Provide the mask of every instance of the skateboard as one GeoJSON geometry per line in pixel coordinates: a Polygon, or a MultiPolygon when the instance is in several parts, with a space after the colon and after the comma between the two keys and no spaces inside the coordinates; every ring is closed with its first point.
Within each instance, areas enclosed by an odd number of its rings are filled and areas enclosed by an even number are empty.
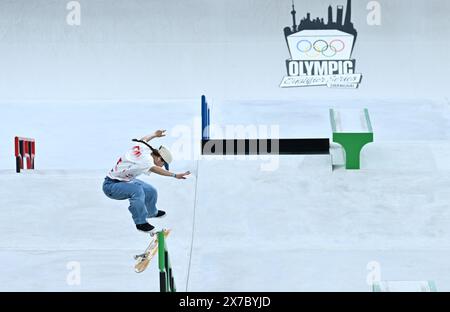
{"type": "MultiPolygon", "coordinates": [[[[152,233],[151,236],[151,240],[148,246],[142,254],[135,255],[134,258],[136,261],[134,268],[135,266],[135,272],[138,273],[142,273],[148,266],[150,262],[157,252],[158,250],[158,244],[157,233],[152,233]]],[[[163,229],[164,237],[167,237],[170,233],[171,229],[165,230],[167,229],[163,229]]]]}

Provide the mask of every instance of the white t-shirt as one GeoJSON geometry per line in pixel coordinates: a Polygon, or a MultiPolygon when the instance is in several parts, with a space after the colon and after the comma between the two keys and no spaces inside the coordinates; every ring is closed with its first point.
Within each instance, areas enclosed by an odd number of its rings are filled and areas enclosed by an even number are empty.
{"type": "Polygon", "coordinates": [[[108,172],[107,176],[112,179],[129,182],[138,176],[142,174],[150,174],[150,168],[154,166],[150,148],[145,145],[141,143],[137,143],[119,159],[114,167],[108,172]]]}

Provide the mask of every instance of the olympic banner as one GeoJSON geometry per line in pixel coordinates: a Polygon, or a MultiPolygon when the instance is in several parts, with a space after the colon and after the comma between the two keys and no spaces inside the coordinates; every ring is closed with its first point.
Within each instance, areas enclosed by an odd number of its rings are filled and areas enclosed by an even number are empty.
{"type": "Polygon", "coordinates": [[[352,58],[352,54],[357,35],[357,32],[351,20],[351,0],[347,0],[347,9],[344,22],[344,6],[338,6],[337,10],[336,19],[333,18],[333,8],[329,5],[328,12],[328,21],[326,24],[323,18],[311,19],[310,13],[297,24],[295,7],[293,3],[291,12],[293,20],[293,26],[284,28],[285,37],[291,58],[286,61],[287,76],[281,82],[280,87],[284,88],[295,87],[318,86],[326,86],[330,88],[358,88],[362,78],[362,74],[355,73],[356,63],[352,58]]]}

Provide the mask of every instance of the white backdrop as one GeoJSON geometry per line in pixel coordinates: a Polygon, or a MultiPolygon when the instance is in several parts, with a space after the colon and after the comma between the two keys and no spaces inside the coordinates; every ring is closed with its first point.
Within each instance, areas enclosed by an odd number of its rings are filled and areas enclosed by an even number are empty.
{"type": "MultiPolygon", "coordinates": [[[[439,97],[447,95],[445,78],[450,69],[448,58],[450,21],[446,13],[450,10],[450,2],[446,0],[381,0],[381,26],[368,26],[367,21],[369,0],[353,1],[353,21],[359,33],[354,52],[357,71],[363,74],[363,81],[359,90],[332,90],[325,88],[309,88],[279,89],[279,84],[285,73],[285,61],[289,56],[283,34],[283,27],[291,25],[291,0],[195,0],[183,1],[149,0],[81,0],[81,26],[68,26],[66,22],[66,0],[1,0],[0,8],[0,102],[44,101],[93,100],[197,99],[201,92],[220,99],[289,99],[319,97],[323,98],[424,97],[439,97]]],[[[297,19],[311,12],[312,16],[326,17],[328,5],[345,5],[347,0],[296,0],[297,19]]]]}

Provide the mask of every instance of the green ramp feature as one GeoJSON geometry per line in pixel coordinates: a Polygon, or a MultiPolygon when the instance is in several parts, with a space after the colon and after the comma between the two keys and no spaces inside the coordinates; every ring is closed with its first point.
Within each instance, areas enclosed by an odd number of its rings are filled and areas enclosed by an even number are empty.
{"type": "Polygon", "coordinates": [[[345,153],[345,163],[346,169],[355,170],[360,170],[360,155],[364,146],[374,141],[373,131],[369,115],[368,109],[363,109],[363,127],[357,130],[353,128],[347,129],[343,129],[338,115],[334,109],[330,109],[330,118],[333,135],[333,142],[340,144],[343,148],[345,153]],[[339,124],[342,127],[338,127],[339,124]]]}

